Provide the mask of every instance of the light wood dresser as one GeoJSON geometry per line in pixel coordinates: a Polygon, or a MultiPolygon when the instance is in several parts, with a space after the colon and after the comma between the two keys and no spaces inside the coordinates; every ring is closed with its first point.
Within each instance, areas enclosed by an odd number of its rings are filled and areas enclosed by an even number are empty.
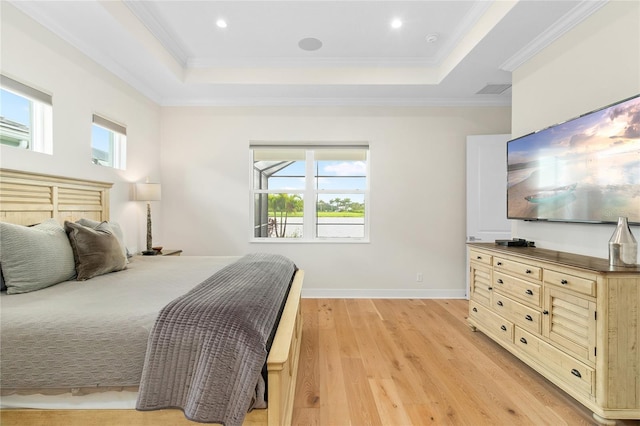
{"type": "Polygon", "coordinates": [[[531,247],[513,247],[499,246],[492,243],[469,243],[470,284],[469,323],[472,329],[481,331],[501,345],[592,411],[595,420],[603,424],[614,424],[616,419],[640,419],[640,268],[610,267],[607,259],[591,257],[531,247]]]}

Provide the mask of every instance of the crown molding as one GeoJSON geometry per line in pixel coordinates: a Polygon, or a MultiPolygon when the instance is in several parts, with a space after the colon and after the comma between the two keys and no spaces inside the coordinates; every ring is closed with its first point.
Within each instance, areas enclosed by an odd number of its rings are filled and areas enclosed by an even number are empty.
{"type": "Polygon", "coordinates": [[[323,67],[329,68],[352,67],[369,67],[373,66],[384,67],[432,67],[437,65],[436,61],[431,58],[405,57],[385,57],[381,58],[367,57],[356,58],[352,57],[344,58],[337,57],[305,58],[279,57],[267,58],[226,58],[194,57],[188,59],[186,66],[190,69],[223,68],[300,68],[323,67]]]}
{"type": "Polygon", "coordinates": [[[609,0],[588,0],[582,2],[558,20],[545,32],[535,38],[523,48],[501,65],[500,69],[510,72],[514,71],[545,48],[551,44],[567,32],[583,21],[606,4],[609,0]]]}
{"type": "Polygon", "coordinates": [[[89,45],[83,40],[75,36],[53,18],[35,1],[27,1],[7,0],[16,8],[66,42],[83,54],[95,62],[100,68],[104,68],[129,85],[134,89],[154,102],[159,104],[161,101],[161,96],[144,81],[134,76],[110,57],[101,53],[96,49],[89,45]]]}
{"type": "Polygon", "coordinates": [[[511,106],[511,97],[503,97],[479,98],[417,98],[413,99],[407,98],[324,98],[306,98],[302,97],[292,98],[238,98],[234,97],[226,98],[202,98],[198,99],[170,98],[165,99],[159,104],[163,106],[178,107],[184,106],[193,107],[284,107],[301,106],[336,107],[346,106],[351,107],[496,107],[511,106]]]}
{"type": "Polygon", "coordinates": [[[443,40],[443,46],[438,51],[432,61],[437,64],[442,64],[445,59],[451,55],[454,50],[469,31],[473,29],[475,25],[490,7],[494,0],[492,1],[474,1],[472,7],[462,20],[460,24],[447,40],[443,40]]]}
{"type": "Polygon", "coordinates": [[[162,22],[160,18],[154,11],[152,6],[153,2],[134,0],[122,0],[122,3],[127,6],[140,22],[143,25],[156,37],[161,44],[174,58],[183,68],[186,67],[189,57],[187,50],[178,40],[175,34],[170,31],[162,22]]]}

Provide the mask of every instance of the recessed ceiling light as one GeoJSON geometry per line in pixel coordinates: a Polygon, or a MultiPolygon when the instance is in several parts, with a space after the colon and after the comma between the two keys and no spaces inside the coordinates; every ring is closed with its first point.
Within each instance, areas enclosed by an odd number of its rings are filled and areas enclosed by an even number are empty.
{"type": "Polygon", "coordinates": [[[435,43],[439,38],[439,34],[435,33],[430,33],[432,34],[428,34],[425,38],[428,43],[435,43]]]}
{"type": "Polygon", "coordinates": [[[321,40],[311,37],[307,37],[309,38],[305,38],[301,39],[298,43],[298,45],[302,50],[309,51],[313,51],[317,50],[321,48],[323,44],[321,40]]]}
{"type": "Polygon", "coordinates": [[[401,27],[402,27],[403,23],[401,19],[397,18],[396,18],[392,20],[391,25],[392,28],[397,29],[401,27]]]}
{"type": "Polygon", "coordinates": [[[216,26],[219,28],[227,28],[227,22],[223,19],[218,19],[216,22],[216,26]]]}

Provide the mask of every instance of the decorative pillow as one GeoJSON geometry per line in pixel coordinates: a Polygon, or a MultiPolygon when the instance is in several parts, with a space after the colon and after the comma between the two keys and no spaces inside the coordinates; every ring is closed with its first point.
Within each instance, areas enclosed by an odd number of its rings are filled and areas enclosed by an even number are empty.
{"type": "Polygon", "coordinates": [[[73,252],[77,274],[77,280],[86,280],[90,278],[110,272],[118,271],[125,269],[127,260],[121,246],[109,225],[105,222],[99,224],[95,229],[71,222],[65,221],[64,225],[70,241],[73,252]]]}
{"type": "Polygon", "coordinates": [[[77,219],[76,223],[88,227],[95,229],[102,223],[106,223],[110,228],[118,240],[123,252],[127,259],[131,257],[125,244],[124,239],[124,234],[120,226],[117,222],[100,222],[86,218],[82,218],[78,220],[77,219]]]}
{"type": "Polygon", "coordinates": [[[71,279],[75,276],[75,268],[73,252],[65,231],[55,219],[50,219],[37,225],[30,227],[6,223],[0,223],[0,260],[3,275],[8,294],[24,293],[37,290],[71,279]]]}

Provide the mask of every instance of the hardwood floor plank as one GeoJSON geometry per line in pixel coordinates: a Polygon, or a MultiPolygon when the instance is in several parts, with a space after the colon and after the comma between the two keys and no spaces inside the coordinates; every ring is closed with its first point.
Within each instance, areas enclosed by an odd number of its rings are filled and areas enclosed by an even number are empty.
{"type": "Polygon", "coordinates": [[[352,323],[346,306],[347,304],[345,300],[337,300],[333,305],[333,309],[334,321],[336,333],[340,342],[340,351],[342,357],[355,358],[360,358],[361,354],[356,342],[356,330],[352,323]]]}
{"type": "Polygon", "coordinates": [[[334,328],[327,328],[325,329],[320,329],[318,345],[320,369],[320,396],[319,400],[320,406],[320,413],[319,417],[322,425],[346,425],[350,424],[350,420],[349,406],[347,398],[347,390],[344,380],[344,374],[342,366],[338,337],[334,328]]]}
{"type": "Polygon", "coordinates": [[[344,374],[345,385],[347,392],[347,399],[349,406],[349,414],[352,424],[356,425],[369,426],[381,425],[383,424],[368,380],[364,371],[364,367],[360,359],[352,358],[343,358],[342,362],[344,374]]]}
{"type": "Polygon", "coordinates": [[[411,421],[407,413],[395,387],[395,382],[391,379],[384,379],[370,378],[369,382],[381,421],[385,425],[410,425],[411,421]]]}
{"type": "Polygon", "coordinates": [[[317,350],[319,346],[318,308],[318,301],[315,299],[302,299],[303,323],[303,338],[301,342],[300,358],[299,362],[305,365],[305,369],[299,369],[296,386],[296,396],[301,393],[302,402],[301,407],[319,407],[320,389],[320,374],[319,351],[317,350]]]}

